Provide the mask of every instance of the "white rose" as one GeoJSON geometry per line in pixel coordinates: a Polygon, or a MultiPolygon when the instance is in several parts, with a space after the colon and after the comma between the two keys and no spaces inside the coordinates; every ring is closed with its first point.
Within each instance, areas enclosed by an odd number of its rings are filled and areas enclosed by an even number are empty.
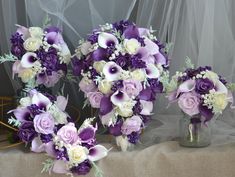
{"type": "Polygon", "coordinates": [[[106,62],[102,60],[103,61],[94,62],[93,66],[98,73],[101,73],[102,72],[104,67],[106,63],[106,62]]]}
{"type": "Polygon", "coordinates": [[[26,107],[31,105],[31,101],[30,97],[23,97],[25,98],[21,98],[19,102],[21,106],[26,107]]]}
{"type": "Polygon", "coordinates": [[[24,43],[24,48],[28,51],[35,51],[39,49],[42,44],[42,43],[41,39],[37,38],[28,38],[24,43]]]}
{"type": "Polygon", "coordinates": [[[141,44],[138,42],[139,41],[133,38],[131,39],[125,39],[124,42],[124,46],[126,50],[129,54],[136,54],[137,50],[141,47],[141,44]]]}
{"type": "Polygon", "coordinates": [[[69,123],[67,121],[67,117],[68,117],[66,113],[62,112],[56,105],[52,105],[47,109],[49,109],[48,112],[53,116],[55,120],[55,124],[65,124],[69,123]]]}
{"type": "Polygon", "coordinates": [[[211,71],[209,71],[207,70],[204,76],[204,77],[208,78],[208,79],[213,81],[213,83],[215,83],[219,80],[219,76],[215,73],[211,71]]]}
{"type": "Polygon", "coordinates": [[[30,36],[34,38],[37,38],[42,39],[43,35],[44,35],[43,30],[42,28],[38,27],[30,27],[29,30],[30,36]]]}
{"type": "Polygon", "coordinates": [[[25,69],[19,72],[18,76],[21,78],[24,83],[27,83],[28,82],[35,77],[36,74],[32,69],[28,68],[26,69],[25,69]]]}
{"type": "Polygon", "coordinates": [[[131,77],[135,80],[144,81],[146,79],[146,75],[145,71],[144,71],[141,69],[136,69],[138,70],[133,70],[135,71],[131,72],[131,77]]]}
{"type": "Polygon", "coordinates": [[[125,80],[130,78],[130,72],[128,71],[123,70],[120,77],[121,77],[122,80],[125,80]]]}
{"type": "Polygon", "coordinates": [[[78,164],[82,162],[88,158],[87,156],[88,152],[88,150],[84,147],[77,145],[76,146],[72,146],[67,149],[69,158],[69,161],[73,164],[78,164]]]}
{"type": "Polygon", "coordinates": [[[125,117],[129,117],[133,115],[133,110],[132,110],[136,103],[136,101],[131,100],[126,102],[125,102],[119,105],[117,111],[119,115],[125,117]]]}
{"type": "Polygon", "coordinates": [[[99,83],[98,87],[99,91],[103,93],[103,94],[107,94],[111,92],[112,84],[112,83],[106,80],[103,80],[99,83]]]}

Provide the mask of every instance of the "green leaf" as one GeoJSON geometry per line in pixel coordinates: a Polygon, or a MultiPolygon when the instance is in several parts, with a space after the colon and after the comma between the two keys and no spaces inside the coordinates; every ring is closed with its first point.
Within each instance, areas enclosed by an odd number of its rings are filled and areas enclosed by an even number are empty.
{"type": "Polygon", "coordinates": [[[17,58],[13,55],[11,53],[9,54],[5,54],[4,56],[0,56],[0,63],[8,62],[12,62],[17,61],[17,58]]]}
{"type": "Polygon", "coordinates": [[[235,90],[235,83],[229,83],[228,85],[227,83],[227,87],[230,91],[234,92],[235,90]]]}
{"type": "Polygon", "coordinates": [[[43,20],[42,24],[43,28],[45,28],[51,25],[51,19],[47,13],[43,20]]]}
{"type": "Polygon", "coordinates": [[[51,159],[46,159],[45,162],[41,163],[43,164],[43,168],[41,172],[41,173],[45,172],[49,172],[50,175],[51,171],[51,170],[53,166],[54,161],[51,159]]]}
{"type": "Polygon", "coordinates": [[[95,170],[95,177],[103,177],[103,173],[101,169],[93,162],[91,161],[92,164],[95,170]]]}
{"type": "Polygon", "coordinates": [[[21,125],[20,121],[16,119],[13,117],[12,117],[8,119],[8,123],[11,125],[16,126],[14,127],[19,127],[21,125]]]}
{"type": "Polygon", "coordinates": [[[187,56],[185,60],[186,68],[189,68],[194,69],[194,65],[189,57],[187,56]]]}
{"type": "Polygon", "coordinates": [[[166,43],[166,45],[164,49],[164,53],[165,52],[168,54],[173,45],[173,42],[168,42],[170,43],[166,43]]]}

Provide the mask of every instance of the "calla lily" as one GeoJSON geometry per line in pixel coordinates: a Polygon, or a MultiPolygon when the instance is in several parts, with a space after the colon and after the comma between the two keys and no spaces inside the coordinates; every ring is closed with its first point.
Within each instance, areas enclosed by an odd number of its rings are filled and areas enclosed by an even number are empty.
{"type": "Polygon", "coordinates": [[[20,25],[15,25],[18,27],[16,32],[22,35],[22,39],[25,40],[29,37],[30,37],[29,29],[25,27],[20,25]]]}
{"type": "Polygon", "coordinates": [[[120,76],[122,72],[122,68],[114,62],[110,62],[106,63],[103,69],[103,73],[105,76],[105,77],[108,81],[112,81],[119,80],[120,78],[120,76]]]}
{"type": "Polygon", "coordinates": [[[21,63],[22,67],[26,68],[30,68],[34,66],[34,64],[37,60],[36,56],[37,57],[36,53],[28,52],[26,53],[22,56],[21,63]]]}
{"type": "Polygon", "coordinates": [[[97,145],[89,149],[88,159],[91,161],[97,161],[107,156],[108,152],[108,151],[104,146],[100,145],[97,145]]]}
{"type": "Polygon", "coordinates": [[[113,102],[111,102],[109,97],[104,97],[101,99],[100,108],[100,113],[101,115],[105,115],[112,111],[113,108],[112,103],[113,102]]]}
{"type": "Polygon", "coordinates": [[[154,55],[158,53],[159,53],[159,48],[157,44],[156,44],[151,40],[147,38],[146,37],[144,41],[145,44],[145,48],[149,51],[150,55],[154,55]]]}
{"type": "Polygon", "coordinates": [[[149,29],[145,28],[138,28],[139,34],[141,36],[148,36],[150,33],[149,29]]]}
{"type": "Polygon", "coordinates": [[[165,56],[159,52],[160,53],[158,53],[155,55],[154,56],[157,64],[166,65],[167,64],[167,60],[165,56]]]}
{"type": "Polygon", "coordinates": [[[228,94],[228,90],[224,84],[219,80],[215,83],[215,89],[217,93],[223,93],[228,94]]]}
{"type": "Polygon", "coordinates": [[[64,111],[68,103],[68,95],[66,99],[64,96],[57,96],[57,98],[56,103],[55,103],[58,108],[62,111],[64,111]]]}
{"type": "Polygon", "coordinates": [[[62,35],[60,33],[52,31],[53,32],[46,33],[46,34],[45,38],[47,43],[51,45],[56,44],[56,45],[61,44],[65,43],[64,42],[62,35]]]}
{"type": "Polygon", "coordinates": [[[32,98],[32,104],[35,104],[41,108],[45,108],[52,103],[51,102],[49,99],[50,98],[48,98],[42,94],[38,92],[34,94],[32,98]]]}
{"type": "Polygon", "coordinates": [[[31,151],[38,153],[46,151],[45,150],[45,144],[43,144],[39,137],[37,137],[33,139],[31,146],[31,151]]]}
{"type": "Polygon", "coordinates": [[[13,113],[17,120],[21,121],[19,122],[26,121],[30,116],[30,111],[26,108],[18,108],[14,110],[13,109],[13,113]]]}
{"type": "Polygon", "coordinates": [[[98,38],[98,42],[99,46],[105,49],[108,47],[112,46],[116,46],[118,43],[118,39],[113,35],[109,33],[103,32],[99,34],[98,38]]]}
{"type": "Polygon", "coordinates": [[[70,171],[67,170],[67,166],[65,162],[66,161],[60,160],[56,160],[54,163],[52,170],[54,172],[60,174],[66,174],[70,171]]]}
{"type": "Polygon", "coordinates": [[[128,95],[124,92],[118,90],[118,91],[115,92],[111,97],[111,102],[115,105],[117,106],[120,105],[125,102],[129,100],[130,99],[128,95]]]}
{"type": "Polygon", "coordinates": [[[79,136],[81,142],[84,143],[88,143],[94,139],[95,133],[97,129],[97,126],[95,129],[93,126],[89,126],[85,128],[84,127],[81,131],[80,129],[78,136],[79,136]]]}
{"type": "Polygon", "coordinates": [[[195,80],[190,79],[182,83],[179,87],[177,91],[176,97],[178,97],[180,93],[185,92],[189,92],[195,89],[196,82],[195,81],[195,80]]]}
{"type": "Polygon", "coordinates": [[[140,114],[145,115],[151,115],[153,110],[153,102],[149,101],[140,100],[140,101],[142,108],[142,112],[141,110],[140,114]]]}
{"type": "Polygon", "coordinates": [[[113,110],[107,114],[100,117],[102,124],[104,125],[111,126],[109,125],[113,124],[113,120],[115,120],[113,118],[115,117],[115,113],[113,110]]]}
{"type": "Polygon", "coordinates": [[[19,60],[15,61],[15,62],[12,67],[12,79],[14,79],[14,75],[21,72],[24,68],[21,66],[21,64],[20,60],[19,60]]]}
{"type": "Polygon", "coordinates": [[[146,69],[146,73],[148,78],[159,78],[160,74],[160,72],[158,68],[153,64],[148,64],[146,69]]]}

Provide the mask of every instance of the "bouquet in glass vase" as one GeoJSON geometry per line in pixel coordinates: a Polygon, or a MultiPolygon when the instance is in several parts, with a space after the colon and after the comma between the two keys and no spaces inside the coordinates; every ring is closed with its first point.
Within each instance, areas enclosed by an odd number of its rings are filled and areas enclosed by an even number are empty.
{"type": "Polygon", "coordinates": [[[168,91],[168,98],[171,104],[173,102],[178,102],[178,105],[184,114],[183,118],[180,121],[180,144],[184,146],[195,147],[201,147],[210,145],[211,135],[211,128],[210,126],[211,120],[216,119],[218,115],[222,113],[229,103],[233,103],[233,96],[231,91],[234,89],[234,84],[228,82],[221,76],[214,72],[210,66],[201,67],[195,68],[194,67],[189,58],[186,60],[187,68],[182,72],[177,72],[172,78],[167,87],[168,91]]]}
{"type": "Polygon", "coordinates": [[[140,134],[146,126],[146,123],[152,114],[154,101],[157,93],[162,93],[164,90],[164,83],[163,79],[168,73],[168,66],[167,49],[154,35],[152,29],[140,28],[133,23],[126,21],[121,21],[116,23],[103,25],[93,31],[85,41],[81,41],[72,60],[74,74],[82,77],[79,86],[84,93],[87,99],[86,103],[90,104],[92,108],[97,108],[100,119],[103,125],[107,127],[110,134],[116,137],[116,143],[125,152],[130,146],[139,142],[140,134]]]}
{"type": "Polygon", "coordinates": [[[60,28],[49,26],[44,29],[37,27],[31,27],[27,28],[23,26],[18,26],[17,31],[13,34],[10,39],[11,45],[11,53],[4,56],[0,57],[0,62],[5,62],[7,61],[14,62],[12,69],[13,79],[16,73],[21,80],[21,81],[26,84],[31,88],[41,85],[48,87],[53,87],[59,80],[62,77],[67,73],[67,65],[70,61],[71,55],[67,45],[63,39],[60,28]]]}

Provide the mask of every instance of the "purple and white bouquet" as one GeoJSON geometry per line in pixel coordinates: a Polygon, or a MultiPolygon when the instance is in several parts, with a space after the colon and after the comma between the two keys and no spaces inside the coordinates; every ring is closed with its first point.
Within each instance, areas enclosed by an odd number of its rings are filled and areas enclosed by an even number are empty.
{"type": "Polygon", "coordinates": [[[51,150],[52,146],[52,141],[54,132],[58,130],[62,125],[67,124],[70,119],[69,115],[65,111],[66,106],[68,101],[66,97],[60,96],[56,97],[45,93],[43,94],[35,90],[31,90],[28,96],[21,98],[19,102],[19,106],[14,110],[10,111],[14,115],[9,119],[9,123],[14,125],[18,127],[19,131],[18,130],[18,135],[21,140],[27,144],[31,144],[31,150],[35,152],[41,152],[46,150],[51,150]]]}
{"type": "Polygon", "coordinates": [[[107,156],[108,150],[104,146],[97,144],[95,136],[97,128],[97,126],[93,126],[92,124],[93,119],[86,119],[80,128],[78,130],[73,123],[69,123],[60,128],[54,135],[53,139],[54,149],[55,149],[54,154],[54,159],[53,164],[52,171],[56,173],[84,175],[88,173],[93,166],[96,171],[96,176],[102,176],[102,171],[96,166],[95,162],[107,156]]]}
{"type": "Polygon", "coordinates": [[[31,27],[27,28],[23,26],[18,26],[17,30],[11,37],[11,54],[0,58],[1,62],[9,61],[13,61],[14,63],[12,68],[13,76],[16,74],[21,78],[22,82],[37,86],[40,85],[44,85],[47,87],[51,87],[55,85],[59,80],[62,77],[67,73],[67,65],[70,61],[71,55],[67,45],[62,37],[60,29],[56,27],[50,26],[44,29],[37,27],[31,27]]]}
{"type": "Polygon", "coordinates": [[[180,108],[183,112],[191,117],[197,115],[202,119],[201,121],[205,122],[210,121],[213,117],[218,115],[223,113],[222,112],[226,107],[229,103],[233,103],[233,96],[231,91],[233,90],[234,84],[228,82],[222,77],[216,73],[211,70],[213,69],[209,66],[194,68],[194,67],[188,57],[187,63],[189,67],[183,72],[177,72],[172,78],[169,84],[168,89],[168,98],[171,103],[177,101],[180,108]]]}
{"type": "Polygon", "coordinates": [[[91,107],[99,109],[99,114],[102,124],[108,127],[110,134],[116,136],[117,144],[125,151],[129,145],[136,144],[139,140],[141,132],[152,113],[154,101],[157,93],[161,93],[165,90],[162,80],[162,76],[168,74],[168,59],[166,55],[166,47],[157,40],[153,33],[153,29],[139,28],[133,23],[126,21],[121,21],[113,24],[106,24],[95,30],[88,37],[86,41],[80,41],[80,45],[76,50],[76,55],[72,60],[73,70],[75,75],[82,76],[82,79],[79,84],[80,89],[84,92],[86,98],[91,107]]]}

